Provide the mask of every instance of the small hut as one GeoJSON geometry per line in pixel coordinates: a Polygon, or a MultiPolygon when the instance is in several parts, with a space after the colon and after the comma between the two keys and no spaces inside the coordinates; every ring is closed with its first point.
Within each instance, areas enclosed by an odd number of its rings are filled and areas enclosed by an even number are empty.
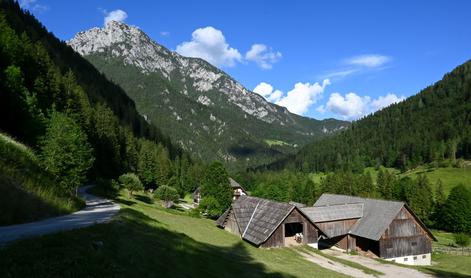
{"type": "Polygon", "coordinates": [[[247,193],[241,185],[233,179],[231,178],[229,178],[230,185],[233,190],[233,200],[235,200],[239,198],[240,196],[247,195],[247,193]]]}
{"type": "Polygon", "coordinates": [[[317,248],[318,230],[316,226],[299,208],[294,205],[286,203],[282,203],[264,199],[243,195],[236,199],[231,206],[216,222],[218,226],[235,234],[254,245],[260,247],[280,247],[307,244],[317,248]]]}

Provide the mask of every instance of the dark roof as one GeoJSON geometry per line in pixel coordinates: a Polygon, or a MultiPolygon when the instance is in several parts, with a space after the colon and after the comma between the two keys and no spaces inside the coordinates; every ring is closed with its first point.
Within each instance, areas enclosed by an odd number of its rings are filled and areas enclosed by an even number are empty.
{"type": "Polygon", "coordinates": [[[216,225],[220,227],[224,227],[225,221],[231,210],[231,207],[225,211],[216,221],[216,225]]]}
{"type": "Polygon", "coordinates": [[[363,203],[358,203],[354,204],[346,204],[332,205],[312,207],[304,207],[300,209],[314,222],[321,222],[341,220],[350,219],[361,218],[363,215],[363,203]]]}
{"type": "Polygon", "coordinates": [[[294,205],[272,201],[270,200],[243,195],[239,197],[225,213],[217,220],[217,224],[222,227],[227,217],[231,210],[233,212],[239,227],[242,238],[256,245],[260,245],[268,239],[276,229],[295,207],[294,205]]]}
{"type": "MultiPolygon", "coordinates": [[[[320,198],[314,203],[314,207],[325,211],[327,206],[346,205],[363,204],[363,216],[352,227],[350,233],[362,237],[374,240],[379,240],[382,235],[402,208],[404,206],[411,212],[421,225],[433,239],[435,239],[429,230],[424,225],[403,202],[364,198],[344,195],[330,194],[322,194],[320,198]]],[[[345,211],[345,219],[351,218],[351,213],[345,211]]]]}

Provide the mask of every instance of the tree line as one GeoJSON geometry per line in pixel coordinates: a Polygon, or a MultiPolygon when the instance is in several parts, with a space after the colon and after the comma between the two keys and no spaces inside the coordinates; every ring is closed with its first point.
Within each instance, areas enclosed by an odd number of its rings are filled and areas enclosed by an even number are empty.
{"type": "Polygon", "coordinates": [[[322,193],[340,194],[371,198],[401,201],[405,202],[420,219],[428,226],[448,231],[457,232],[471,233],[471,190],[464,185],[456,185],[447,196],[444,191],[442,183],[439,179],[434,187],[425,175],[420,175],[415,179],[408,177],[399,178],[395,173],[380,166],[374,181],[373,177],[369,172],[357,173],[350,171],[343,171],[331,172],[316,182],[310,174],[286,170],[275,172],[269,171],[241,173],[238,177],[242,184],[248,185],[246,189],[250,191],[252,195],[264,198],[285,202],[293,201],[312,206],[322,193]]]}

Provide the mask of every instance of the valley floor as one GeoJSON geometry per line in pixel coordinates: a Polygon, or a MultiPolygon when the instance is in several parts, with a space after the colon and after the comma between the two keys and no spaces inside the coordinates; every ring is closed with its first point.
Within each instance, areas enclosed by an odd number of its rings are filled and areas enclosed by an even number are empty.
{"type": "Polygon", "coordinates": [[[363,277],[388,277],[391,269],[399,273],[414,273],[419,277],[471,277],[471,273],[467,266],[471,265],[471,256],[460,256],[440,254],[434,254],[434,265],[429,267],[408,267],[377,262],[366,264],[357,256],[327,253],[324,257],[309,250],[290,248],[260,249],[252,246],[238,237],[216,227],[213,220],[192,217],[185,212],[174,209],[166,210],[145,195],[137,195],[131,199],[125,194],[115,198],[122,208],[110,223],[100,224],[82,229],[13,242],[0,250],[0,277],[184,277],[344,277],[348,276],[363,277]],[[310,254],[323,262],[319,262],[305,256],[310,254]],[[335,270],[329,265],[336,265],[335,270]]]}

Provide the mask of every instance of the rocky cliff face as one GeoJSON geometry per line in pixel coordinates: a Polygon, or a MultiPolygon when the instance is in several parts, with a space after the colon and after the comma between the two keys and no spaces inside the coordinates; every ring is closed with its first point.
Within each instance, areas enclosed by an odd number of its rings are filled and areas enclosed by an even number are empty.
{"type": "Polygon", "coordinates": [[[150,121],[159,126],[186,149],[194,152],[202,158],[235,161],[241,160],[265,162],[271,156],[294,151],[297,147],[306,143],[318,136],[345,128],[349,124],[334,120],[319,121],[302,117],[291,113],[286,109],[266,101],[263,97],[248,90],[238,82],[222,71],[201,59],[184,57],[156,43],[137,27],[127,25],[123,23],[113,21],[103,28],[95,28],[79,33],[67,43],[79,53],[85,57],[110,78],[122,86],[130,97],[134,99],[140,112],[150,121]]]}

